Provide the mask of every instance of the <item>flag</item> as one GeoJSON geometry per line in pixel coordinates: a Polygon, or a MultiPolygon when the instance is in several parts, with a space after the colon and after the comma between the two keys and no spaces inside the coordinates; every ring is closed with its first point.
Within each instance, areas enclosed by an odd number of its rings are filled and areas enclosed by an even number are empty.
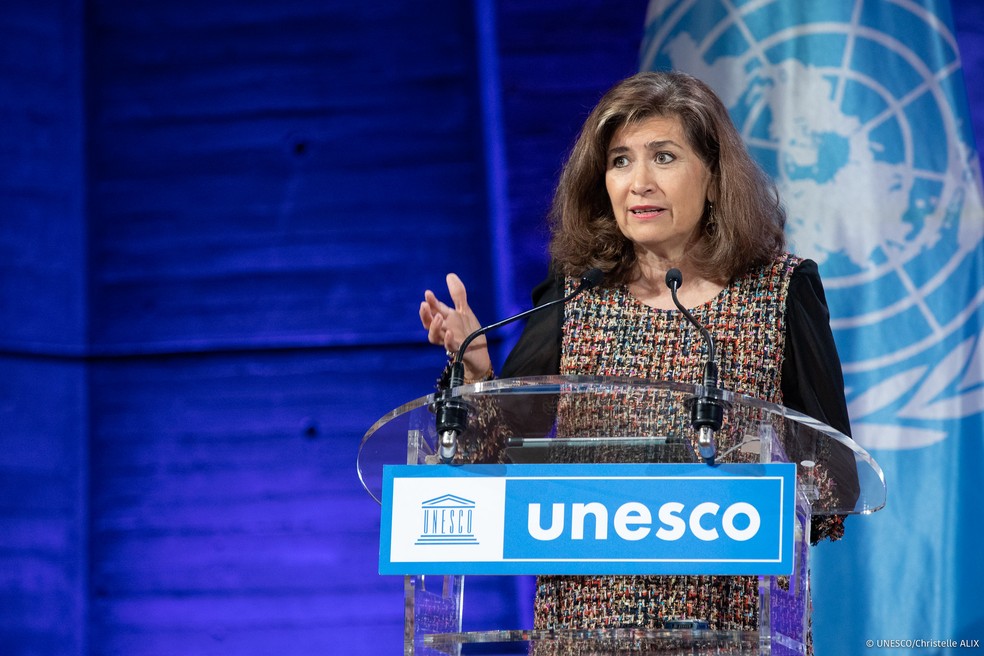
{"type": "Polygon", "coordinates": [[[786,207],[791,250],[819,263],[831,312],[831,323],[842,361],[854,437],[881,464],[888,486],[888,505],[878,513],[848,519],[842,542],[821,544],[813,550],[814,638],[818,654],[851,654],[892,645],[931,654],[984,639],[984,535],[980,515],[984,445],[984,213],[980,173],[948,2],[931,0],[826,0],[814,2],[781,0],[655,0],[650,3],[641,50],[641,70],[678,69],[702,78],[721,96],[755,159],[776,181],[786,207]]]}

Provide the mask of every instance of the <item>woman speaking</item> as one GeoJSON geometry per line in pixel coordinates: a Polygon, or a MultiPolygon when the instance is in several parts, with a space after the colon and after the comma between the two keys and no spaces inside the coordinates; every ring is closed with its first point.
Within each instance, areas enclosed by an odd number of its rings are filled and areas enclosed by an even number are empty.
{"type": "MultiPolygon", "coordinates": [[[[721,387],[803,412],[849,435],[842,374],[830,327],[824,293],[815,263],[785,252],[785,215],[773,184],[751,159],[721,100],[702,82],[679,72],[649,72],[629,77],[607,92],[587,118],[559,180],[551,211],[551,276],[532,293],[536,305],[561,298],[578,286],[580,273],[595,266],[606,272],[604,282],[564,305],[532,316],[500,373],[505,377],[555,374],[634,377],[656,380],[700,381],[704,365],[703,343],[677,310],[665,280],[667,272],[676,268],[683,276],[678,299],[714,337],[721,387]]],[[[669,618],[692,617],[707,620],[713,630],[757,630],[757,579],[751,577],[673,576],[542,576],[537,581],[536,628],[661,628],[669,618]]],[[[428,290],[418,312],[431,342],[453,353],[480,324],[468,304],[465,286],[455,274],[448,274],[449,306],[428,290]]],[[[486,341],[479,337],[464,353],[466,383],[494,377],[486,341]]],[[[843,530],[839,516],[815,521],[811,539],[839,538],[843,530]]],[[[635,413],[633,431],[660,430],[635,413]]]]}

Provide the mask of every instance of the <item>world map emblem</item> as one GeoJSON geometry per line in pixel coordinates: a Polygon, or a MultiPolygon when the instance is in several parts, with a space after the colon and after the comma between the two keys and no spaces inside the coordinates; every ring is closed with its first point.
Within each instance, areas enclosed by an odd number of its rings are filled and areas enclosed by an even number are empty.
{"type": "Polygon", "coordinates": [[[819,263],[844,371],[854,436],[865,448],[908,449],[925,447],[958,433],[959,422],[984,411],[984,360],[980,326],[984,289],[981,258],[984,223],[980,170],[966,108],[959,52],[950,28],[919,3],[902,0],[803,3],[762,0],[745,2],[704,0],[700,2],[656,1],[650,6],[641,58],[641,70],[674,69],[686,71],[707,82],[725,102],[752,155],[775,180],[787,211],[787,231],[792,251],[819,263]]]}

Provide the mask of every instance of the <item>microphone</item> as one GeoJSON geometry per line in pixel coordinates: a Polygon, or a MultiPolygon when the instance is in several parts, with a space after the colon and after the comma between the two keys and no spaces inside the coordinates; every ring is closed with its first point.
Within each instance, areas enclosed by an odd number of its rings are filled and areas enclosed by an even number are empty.
{"type": "Polygon", "coordinates": [[[439,438],[439,454],[443,462],[448,463],[452,461],[457,451],[457,439],[467,427],[468,407],[460,397],[451,397],[451,390],[464,384],[464,369],[463,357],[468,347],[476,338],[500,327],[559,304],[564,304],[583,292],[600,284],[604,277],[604,272],[597,268],[591,268],[581,275],[578,287],[564,297],[543,304],[474,331],[466,337],[460,346],[452,362],[449,385],[435,404],[437,408],[436,426],[439,438]]]}
{"type": "Polygon", "coordinates": [[[691,424],[698,432],[698,449],[701,456],[708,465],[713,465],[716,454],[716,447],[714,433],[722,427],[724,406],[722,402],[712,397],[709,390],[719,389],[718,370],[715,357],[715,344],[710,334],[680,302],[677,295],[677,290],[683,283],[682,273],[675,267],[666,272],[665,281],[671,292],[673,302],[691,324],[698,329],[706,344],[708,353],[705,363],[703,379],[703,389],[691,406],[691,424]]]}

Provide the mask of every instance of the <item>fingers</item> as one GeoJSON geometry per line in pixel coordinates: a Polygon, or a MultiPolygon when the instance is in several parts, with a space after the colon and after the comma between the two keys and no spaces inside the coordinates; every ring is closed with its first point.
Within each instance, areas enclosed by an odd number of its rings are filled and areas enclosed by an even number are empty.
{"type": "Polygon", "coordinates": [[[449,332],[446,326],[446,316],[453,310],[438,300],[430,290],[425,290],[425,300],[419,305],[419,316],[423,327],[427,330],[429,342],[436,345],[445,345],[449,338],[449,332]]]}
{"type": "Polygon", "coordinates": [[[433,318],[433,314],[429,305],[426,301],[420,303],[419,310],[419,316],[422,324],[425,329],[429,329],[431,322],[433,318]]]}
{"type": "Polygon", "coordinates": [[[424,304],[428,306],[430,314],[433,315],[441,314],[446,318],[453,309],[443,302],[439,300],[431,290],[426,290],[424,304]]]}
{"type": "Polygon", "coordinates": [[[439,314],[434,317],[428,332],[428,341],[433,344],[445,346],[445,350],[449,350],[446,344],[448,340],[450,333],[446,326],[446,322],[443,316],[439,314]]]}
{"type": "Polygon", "coordinates": [[[453,303],[453,307],[444,303],[430,290],[426,290],[418,311],[421,322],[428,334],[428,342],[442,346],[451,353],[458,350],[462,338],[480,326],[468,306],[466,289],[460,278],[455,273],[449,273],[446,279],[449,292],[453,303]]]}
{"type": "Polygon", "coordinates": [[[430,323],[436,315],[442,314],[446,316],[450,309],[445,304],[438,300],[431,290],[425,290],[425,300],[420,304],[419,315],[424,328],[429,328],[430,323]]]}
{"type": "Polygon", "coordinates": [[[446,278],[448,288],[455,310],[459,311],[464,311],[468,309],[466,288],[460,278],[455,273],[449,273],[446,278]]]}
{"type": "Polygon", "coordinates": [[[448,288],[454,307],[449,306],[438,299],[434,293],[430,290],[425,290],[425,300],[421,305],[421,319],[424,320],[424,304],[428,306],[430,315],[441,314],[446,318],[452,310],[459,311],[463,311],[468,309],[466,288],[458,276],[453,273],[449,273],[446,278],[448,288]]]}

